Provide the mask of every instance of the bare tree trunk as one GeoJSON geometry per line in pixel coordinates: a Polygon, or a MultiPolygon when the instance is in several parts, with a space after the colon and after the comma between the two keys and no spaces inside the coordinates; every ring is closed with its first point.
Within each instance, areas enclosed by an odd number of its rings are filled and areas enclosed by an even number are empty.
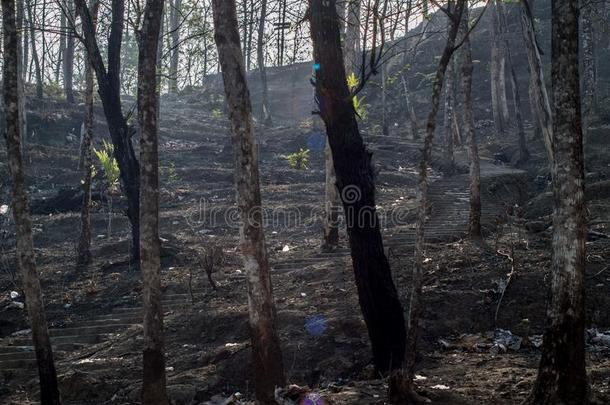
{"type": "Polygon", "coordinates": [[[325,207],[324,240],[321,251],[328,252],[335,250],[339,244],[339,230],[338,226],[339,212],[339,193],[337,187],[337,180],[332,155],[332,151],[327,138],[325,149],[325,207]]]}
{"type": "Polygon", "coordinates": [[[169,89],[170,93],[177,93],[178,89],[178,78],[179,56],[180,34],[181,11],[182,5],[182,0],[174,0],[170,2],[170,22],[171,44],[171,53],[169,77],[169,89]]]}
{"type": "Polygon", "coordinates": [[[268,97],[268,87],[265,63],[265,50],[264,48],[265,44],[264,40],[265,30],[265,25],[267,17],[267,0],[261,0],[261,14],[259,22],[257,44],[257,62],[261,80],[262,98],[262,111],[261,115],[263,124],[270,127],[272,124],[272,119],[268,97]]]}
{"type": "Polygon", "coordinates": [[[552,132],[553,126],[549,100],[544,79],[543,69],[541,61],[539,48],[536,40],[532,12],[528,0],[521,0],[521,21],[524,40],[527,50],[529,70],[531,77],[531,87],[534,106],[533,113],[541,130],[547,151],[550,166],[552,167],[553,157],[553,149],[552,142],[553,136],[552,132]]]}
{"type": "MultiPolygon", "coordinates": [[[[454,110],[453,112],[454,102],[453,98],[454,96],[454,75],[452,63],[450,62],[447,67],[445,78],[444,123],[444,165],[446,174],[450,175],[454,174],[455,170],[454,141],[453,132],[454,110]]],[[[449,21],[449,31],[451,28],[451,21],[449,21]]]]}
{"type": "Polygon", "coordinates": [[[382,103],[382,134],[386,136],[389,135],[390,131],[389,126],[387,114],[387,62],[381,66],[381,81],[382,103]]]}
{"type": "Polygon", "coordinates": [[[470,183],[470,198],[469,221],[468,233],[470,238],[474,240],[479,240],[482,238],[481,227],[481,195],[480,172],[480,163],[474,121],[472,90],[473,65],[471,44],[468,32],[469,12],[468,5],[466,4],[462,19],[460,26],[460,35],[465,38],[461,49],[462,57],[462,87],[463,101],[464,123],[464,130],[466,134],[468,144],[470,183]]]}
{"type": "Polygon", "coordinates": [[[166,383],[161,280],[159,225],[159,181],[158,158],[158,96],[156,71],[158,47],[164,0],[147,0],[143,16],[142,26],[139,37],[138,78],[138,119],[140,131],[140,203],[140,267],[143,279],[144,337],[142,399],[142,404],[161,405],[169,405],[166,390],[166,383]]]}
{"type": "Polygon", "coordinates": [[[361,0],[345,0],[348,1],[347,8],[347,12],[344,47],[345,58],[345,65],[348,75],[352,73],[359,77],[359,70],[361,63],[360,59],[361,49],[361,39],[360,32],[361,24],[360,20],[361,8],[361,0]]]}
{"type": "Polygon", "coordinates": [[[517,132],[519,147],[519,157],[517,161],[518,165],[525,163],[529,159],[530,155],[527,146],[524,126],[520,92],[519,88],[514,64],[512,58],[512,53],[507,35],[508,27],[503,1],[497,1],[496,13],[496,17],[499,22],[501,30],[507,62],[510,72],[510,76],[513,100],[513,106],[515,113],[515,117],[517,128],[517,132]]]}
{"type": "MultiPolygon", "coordinates": [[[[491,77],[490,81],[491,85],[492,107],[493,115],[497,133],[504,139],[507,133],[508,123],[510,119],[507,105],[505,75],[505,54],[501,44],[502,36],[501,29],[498,21],[493,17],[492,32],[491,65],[490,69],[491,77]]],[[[497,0],[492,7],[497,8],[497,0]]]]}
{"type": "Polygon", "coordinates": [[[132,235],[133,257],[135,262],[139,262],[139,166],[131,140],[134,131],[128,124],[122,110],[120,94],[120,61],[124,14],[124,0],[111,0],[112,21],[108,45],[108,70],[106,70],[98,45],[92,18],[84,0],[75,0],[77,14],[82,22],[84,42],[89,58],[97,77],[98,89],[104,110],[110,134],[114,147],[114,154],[120,169],[122,187],[127,199],[128,204],[127,215],[131,223],[132,235]]]}
{"type": "Polygon", "coordinates": [[[30,43],[32,51],[32,57],[34,62],[36,82],[36,96],[39,100],[43,98],[43,81],[42,72],[39,59],[38,54],[36,47],[36,33],[35,28],[33,22],[33,5],[31,4],[31,0],[27,0],[27,11],[29,24],[30,34],[30,43]]]}
{"type": "Polygon", "coordinates": [[[581,122],[581,110],[578,55],[579,41],[578,29],[579,23],[579,2],[575,0],[554,0],[552,4],[552,54],[554,159],[553,172],[554,213],[553,218],[553,249],[550,302],[547,308],[547,326],[544,336],[538,376],[530,400],[531,404],[550,404],[579,405],[588,403],[588,385],[585,364],[585,291],[584,279],[586,250],[586,220],[585,215],[583,133],[581,122]]]}
{"type": "MultiPolygon", "coordinates": [[[[73,66],[75,47],[75,39],[73,31],[72,33],[73,28],[68,23],[66,26],[66,46],[63,61],[63,68],[64,88],[66,100],[69,104],[75,103],[73,87],[73,66]]],[[[72,0],[67,0],[66,10],[70,19],[74,20],[74,4],[72,0]]]]}
{"type": "MultiPolygon", "coordinates": [[[[82,182],[83,192],[83,202],[81,212],[81,229],[77,252],[77,267],[87,266],[91,261],[91,224],[90,220],[91,198],[92,176],[92,152],[94,117],[94,102],[93,98],[94,84],[94,75],[93,68],[87,55],[85,55],[85,96],[84,135],[82,143],[83,159],[83,178],[82,182]]],[[[97,25],[97,17],[99,6],[99,0],[91,0],[90,7],[94,29],[97,25]]]]}
{"type": "Polygon", "coordinates": [[[371,161],[371,154],[366,148],[359,131],[351,95],[348,88],[343,56],[341,48],[339,27],[334,0],[309,0],[311,32],[314,50],[314,59],[318,68],[316,72],[316,95],[332,152],[338,187],[342,201],[359,299],[360,304],[371,342],[375,367],[378,372],[384,373],[401,366],[405,347],[405,334],[403,312],[392,278],[390,266],[384,251],[379,220],[376,209],[374,176],[371,161]]]}
{"type": "Polygon", "coordinates": [[[257,400],[264,404],[275,404],[274,388],[285,385],[283,361],[279,339],[276,329],[276,313],[269,270],[267,252],[263,228],[257,146],[254,136],[250,96],[240,46],[236,12],[235,0],[212,0],[213,7],[215,38],[218,50],[232,130],[232,138],[234,153],[237,202],[241,215],[240,244],[244,262],[248,285],[249,324],[251,333],[253,373],[257,400]]]}
{"type": "Polygon", "coordinates": [[[32,227],[24,181],[23,165],[21,149],[21,106],[20,75],[19,34],[16,27],[15,0],[2,0],[2,18],[4,45],[3,62],[3,92],[6,121],[5,131],[13,213],[16,231],[16,244],[17,260],[22,278],[29,320],[31,324],[32,338],[35,349],[39,373],[40,391],[40,400],[42,405],[57,405],[61,403],[58,389],[56,371],[48,331],[41,288],[36,267],[32,233],[32,227]]]}
{"type": "Polygon", "coordinates": [[[583,100],[582,100],[584,124],[585,140],[591,118],[596,112],[596,65],[594,37],[595,39],[593,20],[594,4],[589,1],[582,1],[581,26],[582,48],[581,54],[582,60],[582,70],[583,100]]]}
{"type": "Polygon", "coordinates": [[[405,356],[403,366],[392,373],[389,384],[389,396],[392,403],[401,404],[421,403],[424,399],[415,392],[414,383],[417,349],[417,345],[421,331],[420,319],[423,311],[422,298],[424,254],[425,246],[425,226],[427,210],[428,192],[428,169],[431,159],[433,140],[436,128],[436,123],[445,75],[455,49],[455,43],[466,0],[459,0],[455,2],[451,1],[448,5],[450,25],[447,35],[447,41],[440,59],[433,84],[432,93],[431,109],[427,119],[426,134],[419,171],[418,208],[416,230],[416,240],[408,323],[408,329],[405,356]]]}

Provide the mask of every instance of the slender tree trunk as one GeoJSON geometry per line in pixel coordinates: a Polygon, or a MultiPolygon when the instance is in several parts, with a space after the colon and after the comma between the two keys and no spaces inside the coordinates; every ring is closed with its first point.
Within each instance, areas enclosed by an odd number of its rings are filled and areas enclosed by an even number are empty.
{"type": "Polygon", "coordinates": [[[339,230],[338,226],[339,212],[339,193],[337,187],[337,182],[331,148],[327,138],[325,149],[325,207],[324,240],[321,251],[328,252],[335,250],[339,244],[339,230]]]}
{"type": "MultiPolygon", "coordinates": [[[[91,261],[91,224],[90,220],[91,198],[92,176],[92,150],[94,118],[94,101],[93,97],[94,85],[94,75],[93,68],[87,55],[85,55],[85,94],[84,135],[82,143],[83,159],[83,178],[82,182],[83,192],[83,202],[81,210],[81,229],[77,252],[77,267],[87,266],[91,261]]],[[[99,0],[91,0],[90,7],[94,29],[97,25],[97,17],[99,6],[99,0]]]]}
{"type": "Polygon", "coordinates": [[[268,87],[265,63],[265,43],[264,39],[265,33],[265,26],[267,15],[267,0],[261,0],[261,15],[258,28],[257,49],[257,62],[260,75],[262,96],[262,108],[261,115],[262,121],[265,126],[269,126],[273,125],[268,96],[268,87]]]}
{"type": "Polygon", "coordinates": [[[401,366],[405,347],[405,334],[403,312],[391,275],[390,265],[384,252],[379,220],[376,210],[374,176],[371,160],[371,154],[366,148],[359,131],[351,95],[348,88],[340,40],[339,26],[335,6],[335,0],[309,0],[311,33],[317,70],[316,75],[316,94],[321,116],[324,122],[333,157],[338,187],[342,201],[359,299],[360,304],[371,342],[375,367],[378,372],[384,373],[401,366]]]}
{"type": "Polygon", "coordinates": [[[410,98],[410,93],[408,88],[408,84],[405,75],[402,75],[402,81],[404,92],[405,102],[405,106],[408,112],[408,116],[409,124],[411,131],[411,137],[414,141],[419,139],[419,125],[416,113],[412,102],[410,98]]]}
{"type": "Polygon", "coordinates": [[[515,114],[519,147],[519,157],[517,161],[518,165],[522,164],[529,160],[530,154],[527,147],[521,102],[521,98],[515,68],[512,57],[512,53],[507,35],[508,27],[503,1],[498,1],[495,9],[497,13],[496,17],[500,24],[503,41],[503,46],[506,57],[507,63],[510,73],[511,86],[513,99],[513,106],[515,114]]]}
{"type": "Polygon", "coordinates": [[[173,0],[171,3],[170,14],[171,47],[171,54],[169,78],[169,91],[172,93],[177,93],[178,89],[178,78],[179,56],[181,11],[182,5],[182,0],[173,0]]]}
{"type": "Polygon", "coordinates": [[[16,231],[16,242],[17,262],[21,273],[29,320],[31,324],[32,338],[35,349],[39,373],[40,391],[40,400],[42,405],[60,405],[60,401],[55,366],[48,331],[41,288],[36,267],[32,233],[32,227],[24,181],[23,165],[21,149],[21,125],[20,108],[22,104],[19,99],[22,95],[19,89],[21,79],[20,75],[19,34],[16,27],[15,0],[2,0],[3,50],[3,92],[6,121],[5,131],[13,213],[16,231]]]}
{"type": "MultiPolygon", "coordinates": [[[[494,17],[492,20],[492,37],[491,60],[491,82],[492,110],[497,133],[503,138],[507,136],[508,123],[510,119],[508,111],[506,92],[505,69],[505,54],[501,43],[502,39],[502,35],[499,23],[494,17]]],[[[493,7],[497,8],[499,2],[495,1],[493,7]]]]}
{"type": "Polygon", "coordinates": [[[275,404],[274,395],[274,388],[285,385],[283,362],[279,339],[276,329],[276,313],[269,270],[262,218],[261,201],[257,146],[254,136],[251,102],[240,45],[236,11],[235,0],[212,0],[213,7],[215,38],[218,50],[232,130],[232,140],[234,148],[235,174],[237,202],[241,215],[240,244],[244,262],[248,285],[249,324],[251,333],[253,373],[257,400],[264,404],[275,404]]]}
{"type": "MultiPolygon", "coordinates": [[[[454,141],[453,131],[454,111],[453,109],[454,105],[454,75],[452,63],[450,62],[447,67],[447,71],[445,77],[444,123],[444,163],[446,168],[445,170],[448,175],[454,174],[455,170],[454,141]]],[[[451,22],[449,22],[449,29],[451,29],[451,22]]]]}
{"type": "Polygon", "coordinates": [[[464,130],[466,134],[468,145],[470,184],[470,198],[469,221],[468,233],[470,238],[474,240],[479,240],[482,238],[481,227],[481,204],[480,163],[478,148],[475,130],[473,109],[472,90],[473,64],[471,44],[468,33],[469,11],[467,4],[464,11],[460,28],[460,35],[465,38],[461,49],[462,71],[462,90],[463,98],[464,130]]]}
{"type": "Polygon", "coordinates": [[[30,33],[30,42],[32,53],[32,58],[34,62],[36,82],[36,96],[39,100],[43,98],[43,81],[42,72],[39,59],[38,54],[36,47],[36,33],[35,28],[33,22],[33,5],[31,4],[31,0],[27,0],[27,9],[29,25],[30,33]]]}
{"type": "Polygon", "coordinates": [[[539,372],[530,400],[532,404],[549,404],[580,405],[588,403],[588,386],[585,365],[585,289],[584,280],[586,249],[586,220],[585,215],[583,133],[581,122],[581,113],[578,50],[579,2],[575,0],[554,0],[552,4],[552,54],[554,159],[553,174],[554,213],[553,218],[553,249],[550,302],[547,308],[547,327],[544,335],[539,372]]]}
{"type": "Polygon", "coordinates": [[[21,60],[21,66],[24,83],[28,75],[27,73],[29,61],[29,41],[27,25],[30,24],[26,15],[26,2],[29,0],[18,0],[17,5],[17,10],[18,22],[22,20],[22,28],[20,31],[23,37],[21,41],[22,45],[23,54],[21,60]]]}
{"type": "Polygon", "coordinates": [[[158,97],[156,67],[160,29],[164,0],[147,0],[143,16],[142,28],[139,34],[138,81],[138,118],[140,133],[140,200],[141,204],[140,211],[140,267],[143,279],[144,337],[142,399],[142,404],[161,405],[169,405],[166,390],[166,383],[161,280],[159,225],[159,181],[158,158],[158,97]]]}
{"type": "Polygon", "coordinates": [[[84,0],[75,0],[77,14],[80,16],[82,22],[84,42],[89,58],[97,77],[98,89],[104,110],[110,134],[114,147],[114,154],[120,168],[121,182],[123,190],[127,198],[128,206],[127,215],[130,221],[132,229],[132,235],[133,257],[135,262],[139,262],[139,165],[130,139],[134,132],[129,126],[122,111],[120,93],[120,62],[122,35],[123,30],[124,6],[123,0],[112,0],[112,22],[108,45],[108,70],[106,70],[98,45],[92,18],[84,0]]]}
{"type": "Polygon", "coordinates": [[[387,114],[387,63],[384,63],[381,67],[381,81],[382,103],[382,135],[388,136],[390,132],[387,114]]]}
{"type": "Polygon", "coordinates": [[[68,30],[67,25],[66,17],[62,10],[60,17],[60,33],[58,53],[58,57],[56,62],[55,71],[55,81],[59,82],[62,66],[64,62],[65,58],[66,41],[67,31],[68,30]]]}
{"type": "Polygon", "coordinates": [[[407,342],[403,367],[394,371],[390,377],[389,394],[392,403],[403,404],[419,403],[424,400],[415,392],[414,385],[417,345],[421,331],[420,319],[423,311],[422,298],[424,253],[425,245],[425,226],[427,210],[428,192],[428,168],[431,161],[432,147],[443,84],[448,65],[455,50],[455,43],[466,0],[459,0],[449,4],[447,8],[451,10],[450,25],[447,35],[447,40],[437,68],[432,90],[431,110],[428,116],[424,146],[419,170],[418,209],[416,227],[416,239],[411,294],[409,312],[407,342]]]}
{"type": "MultiPolygon", "coordinates": [[[[67,24],[66,27],[66,46],[63,60],[64,92],[65,90],[66,101],[70,104],[75,103],[73,87],[73,67],[75,47],[75,39],[72,27],[67,24]]],[[[70,18],[74,20],[74,4],[72,0],[68,0],[67,3],[66,8],[70,18]]]]}
{"type": "Polygon", "coordinates": [[[345,52],[345,65],[348,75],[352,73],[359,77],[361,61],[360,59],[361,49],[361,37],[360,32],[361,24],[360,20],[361,8],[361,0],[347,0],[347,14],[345,34],[345,52]]]}
{"type": "Polygon", "coordinates": [[[552,142],[553,136],[552,132],[553,126],[549,100],[544,79],[543,69],[539,50],[535,35],[534,25],[532,13],[528,0],[521,0],[521,17],[522,29],[528,57],[528,62],[531,79],[532,100],[534,104],[533,113],[541,130],[547,151],[549,162],[552,168],[553,156],[553,149],[552,142]]]}

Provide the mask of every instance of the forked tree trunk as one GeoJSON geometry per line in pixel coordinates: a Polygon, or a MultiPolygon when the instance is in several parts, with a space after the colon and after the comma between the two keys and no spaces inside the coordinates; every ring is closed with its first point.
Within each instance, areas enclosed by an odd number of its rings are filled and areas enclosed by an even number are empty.
{"type": "Polygon", "coordinates": [[[122,110],[120,94],[120,61],[124,16],[124,0],[112,0],[112,21],[108,45],[108,70],[106,70],[99,48],[91,15],[84,0],[75,0],[77,14],[81,20],[85,47],[90,61],[96,74],[99,92],[107,122],[109,131],[114,147],[114,155],[119,165],[122,189],[127,198],[128,205],[127,214],[131,224],[133,255],[134,261],[139,262],[139,166],[131,140],[133,131],[129,126],[122,110]]]}
{"type": "Polygon", "coordinates": [[[504,51],[506,55],[506,59],[510,73],[511,87],[512,88],[513,104],[517,129],[517,134],[519,146],[519,156],[517,160],[518,165],[525,163],[529,159],[530,155],[527,147],[521,102],[521,97],[516,74],[515,67],[512,57],[512,52],[510,47],[510,43],[506,34],[508,31],[508,25],[506,19],[506,14],[503,2],[499,1],[496,8],[496,17],[499,22],[502,34],[504,51]]]}
{"type": "Polygon", "coordinates": [[[547,327],[544,334],[541,359],[537,379],[530,400],[530,404],[541,405],[553,404],[578,405],[588,404],[588,386],[585,364],[585,294],[586,220],[585,215],[583,133],[581,122],[581,111],[578,55],[579,41],[578,29],[579,5],[578,0],[553,0],[552,5],[552,56],[554,153],[553,178],[554,211],[553,220],[553,249],[550,302],[547,308],[547,327]]]}
{"type": "Polygon", "coordinates": [[[425,227],[427,211],[428,193],[428,170],[431,160],[433,140],[436,128],[436,123],[446,71],[455,50],[455,43],[466,0],[459,0],[455,2],[451,1],[447,8],[451,10],[450,25],[447,34],[447,40],[438,65],[432,89],[431,109],[427,119],[426,132],[419,171],[418,206],[416,229],[416,239],[408,323],[408,330],[405,355],[403,366],[392,373],[389,384],[389,396],[392,403],[401,404],[421,403],[424,399],[415,392],[414,382],[418,340],[421,333],[420,317],[423,312],[422,297],[425,238],[425,227]]]}
{"type": "Polygon", "coordinates": [[[147,0],[144,11],[142,27],[139,36],[138,81],[138,118],[140,133],[140,203],[140,265],[143,281],[143,299],[144,317],[143,324],[144,338],[143,361],[142,404],[168,405],[166,386],[161,280],[159,225],[159,181],[158,158],[158,95],[156,71],[156,63],[161,22],[164,0],[147,0]]]}
{"type": "Polygon", "coordinates": [[[461,50],[462,70],[462,93],[463,97],[464,131],[466,134],[468,145],[470,184],[470,201],[468,233],[470,238],[474,240],[479,240],[482,238],[481,229],[481,195],[480,172],[480,162],[474,122],[472,91],[473,63],[471,44],[468,33],[469,12],[468,5],[466,5],[460,26],[460,34],[463,39],[465,37],[461,50]]]}
{"type": "Polygon", "coordinates": [[[261,116],[263,124],[270,127],[273,123],[269,104],[268,93],[268,87],[265,63],[265,50],[264,48],[265,44],[264,40],[265,32],[265,26],[267,15],[267,0],[261,0],[261,14],[259,22],[257,44],[257,62],[260,75],[262,96],[261,103],[261,116]]]}
{"type": "Polygon", "coordinates": [[[348,89],[343,57],[341,48],[339,27],[334,0],[309,0],[310,22],[316,66],[316,94],[321,116],[324,122],[333,157],[338,187],[342,201],[360,304],[371,342],[376,372],[384,373],[401,366],[405,347],[405,333],[403,312],[391,274],[390,266],[384,251],[379,220],[376,209],[374,175],[371,163],[371,154],[366,148],[359,131],[351,95],[348,89]]]}
{"type": "Polygon", "coordinates": [[[17,260],[22,279],[28,315],[31,324],[32,336],[38,366],[40,387],[40,400],[42,405],[60,405],[60,400],[55,367],[45,314],[42,293],[35,262],[32,228],[27,196],[25,190],[21,145],[20,98],[23,94],[18,90],[21,85],[19,53],[18,49],[19,35],[16,27],[15,0],[2,0],[3,50],[3,93],[6,122],[5,131],[13,213],[16,231],[16,244],[17,260]]]}
{"type": "MultiPolygon", "coordinates": [[[[85,55],[85,96],[84,135],[82,143],[83,159],[83,178],[82,182],[83,192],[83,202],[81,210],[81,230],[77,250],[77,267],[87,266],[91,261],[91,223],[90,219],[91,199],[92,175],[92,151],[93,137],[94,115],[94,102],[93,98],[94,84],[94,72],[88,56],[85,55]]],[[[94,27],[97,27],[97,17],[99,6],[99,0],[92,0],[90,6],[91,13],[94,27]]]]}
{"type": "Polygon", "coordinates": [[[542,133],[548,156],[550,167],[553,165],[553,133],[552,135],[553,125],[549,100],[544,79],[543,69],[539,50],[535,34],[532,11],[528,0],[521,0],[521,17],[522,29],[528,57],[528,62],[531,79],[531,93],[534,105],[532,113],[537,121],[542,133]]]}
{"type": "Polygon", "coordinates": [[[257,145],[255,141],[250,97],[240,43],[236,12],[235,0],[212,0],[215,36],[222,73],[231,126],[234,155],[237,204],[241,214],[240,245],[247,277],[248,291],[249,322],[252,347],[252,359],[256,398],[263,404],[275,404],[274,395],[274,388],[285,385],[283,359],[276,327],[276,316],[263,227],[257,145]]]}
{"type": "MultiPolygon", "coordinates": [[[[63,61],[63,69],[64,89],[66,100],[69,104],[75,103],[73,87],[73,79],[75,43],[73,28],[69,22],[66,25],[66,46],[63,61]]],[[[66,10],[70,19],[74,21],[74,4],[72,0],[68,0],[66,4],[66,10]]]]}

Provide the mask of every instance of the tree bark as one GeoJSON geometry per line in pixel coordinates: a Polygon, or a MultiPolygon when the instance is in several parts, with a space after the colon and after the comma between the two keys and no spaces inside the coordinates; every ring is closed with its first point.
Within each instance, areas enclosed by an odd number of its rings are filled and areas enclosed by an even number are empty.
{"type": "Polygon", "coordinates": [[[360,304],[371,342],[375,367],[378,372],[384,373],[401,366],[405,347],[405,333],[403,311],[392,279],[390,266],[384,251],[378,216],[376,210],[374,175],[371,163],[371,154],[366,148],[359,131],[351,95],[348,89],[343,57],[341,48],[339,27],[334,0],[309,0],[311,29],[316,67],[316,96],[332,152],[338,187],[342,201],[360,304]]]}
{"type": "Polygon", "coordinates": [[[468,233],[470,238],[474,240],[479,240],[482,238],[481,227],[481,204],[480,163],[478,148],[475,130],[472,93],[473,61],[471,43],[468,33],[469,15],[469,9],[466,3],[460,27],[460,35],[465,38],[461,48],[462,72],[462,92],[463,98],[464,130],[466,134],[468,145],[470,185],[470,201],[468,233]]]}
{"type": "MultiPolygon", "coordinates": [[[[490,69],[491,77],[491,82],[492,110],[497,133],[503,138],[507,135],[508,123],[510,119],[509,114],[506,94],[505,65],[506,62],[504,50],[502,46],[502,35],[500,25],[498,19],[492,18],[492,34],[491,65],[490,69]]],[[[494,9],[498,7],[498,1],[494,1],[494,9]]]]}
{"type": "MultiPolygon", "coordinates": [[[[454,107],[454,75],[452,63],[450,62],[447,67],[445,78],[444,113],[444,161],[445,171],[447,175],[452,175],[455,171],[454,140],[453,133],[453,122],[455,119],[453,107],[454,107]]],[[[449,31],[451,28],[451,21],[449,21],[449,31]]]]}
{"type": "Polygon", "coordinates": [[[170,2],[170,20],[171,42],[171,53],[169,77],[169,89],[170,93],[177,93],[178,89],[178,78],[179,56],[180,34],[180,21],[182,4],[182,0],[174,0],[170,2]]]}
{"type": "MultiPolygon", "coordinates": [[[[94,72],[88,56],[85,55],[85,96],[84,135],[82,143],[83,159],[83,178],[82,182],[83,194],[83,202],[81,212],[81,229],[77,252],[77,266],[82,267],[88,265],[92,259],[90,250],[91,244],[91,224],[90,220],[91,198],[92,176],[92,150],[94,118],[94,101],[93,97],[94,85],[94,72]]],[[[97,25],[97,16],[99,8],[99,0],[91,0],[90,7],[94,29],[97,25]]]]}
{"type": "Polygon", "coordinates": [[[257,62],[260,75],[262,96],[261,109],[262,107],[261,116],[263,125],[268,126],[273,125],[268,96],[268,87],[265,63],[265,48],[264,50],[265,43],[264,39],[265,31],[265,26],[267,15],[267,0],[261,0],[261,14],[258,27],[257,50],[257,62]]]}
{"type": "Polygon", "coordinates": [[[515,114],[515,119],[517,127],[517,134],[519,146],[519,156],[517,160],[517,164],[520,165],[529,160],[530,154],[527,147],[521,102],[521,97],[516,74],[515,68],[512,57],[512,53],[507,35],[508,29],[508,25],[506,19],[506,14],[503,2],[499,1],[496,8],[496,17],[500,24],[503,41],[503,46],[510,75],[511,85],[513,100],[513,106],[515,114]]]}
{"type": "Polygon", "coordinates": [[[535,34],[532,12],[528,0],[521,0],[521,19],[522,29],[528,57],[528,62],[531,79],[531,93],[533,100],[533,114],[542,132],[543,138],[546,148],[550,166],[551,168],[553,164],[553,133],[552,135],[553,126],[552,117],[548,95],[545,84],[542,64],[539,50],[535,34]]]}
{"type": "Polygon", "coordinates": [[[537,379],[530,400],[532,404],[550,404],[577,405],[588,404],[588,387],[585,366],[585,291],[584,280],[586,249],[586,220],[585,215],[583,133],[581,122],[581,110],[578,55],[579,41],[578,30],[579,20],[579,2],[575,0],[554,0],[552,4],[552,54],[554,159],[553,171],[553,191],[554,199],[551,288],[550,302],[547,308],[547,327],[544,334],[541,359],[537,379]]]}
{"type": "Polygon", "coordinates": [[[402,404],[419,403],[424,400],[415,392],[414,381],[418,339],[421,332],[420,318],[423,311],[422,298],[424,253],[425,245],[425,229],[428,195],[428,168],[431,162],[432,148],[443,85],[447,68],[455,51],[455,43],[466,0],[459,0],[455,2],[451,1],[447,8],[450,12],[450,26],[448,30],[446,43],[438,65],[432,89],[431,109],[427,119],[426,132],[419,171],[418,206],[416,229],[416,239],[411,293],[408,322],[406,348],[403,366],[391,374],[389,385],[389,396],[392,403],[402,404]]]}
{"type": "Polygon", "coordinates": [[[161,22],[164,0],[147,0],[144,12],[142,26],[139,36],[138,81],[138,118],[140,133],[140,226],[140,267],[143,279],[143,298],[144,318],[143,322],[144,338],[143,362],[142,404],[168,405],[166,386],[161,279],[159,224],[159,178],[158,155],[158,101],[156,69],[156,63],[161,22]]]}
{"type": "Polygon", "coordinates": [[[279,339],[276,329],[276,313],[269,270],[267,252],[263,227],[257,146],[254,135],[251,104],[238,31],[235,0],[213,0],[214,29],[230,118],[234,153],[237,202],[241,215],[240,244],[244,262],[248,285],[249,324],[251,333],[253,373],[257,400],[264,404],[275,404],[274,388],[285,385],[283,361],[279,339]]]}
{"type": "Polygon", "coordinates": [[[361,24],[360,20],[361,8],[361,0],[348,0],[345,34],[344,49],[344,57],[346,70],[348,75],[352,73],[359,77],[361,61],[360,59],[361,49],[361,39],[360,32],[361,24]]]}
{"type": "Polygon", "coordinates": [[[31,0],[27,0],[27,11],[29,24],[30,34],[30,41],[32,56],[34,62],[36,82],[36,97],[40,100],[42,99],[44,94],[43,89],[43,79],[41,67],[39,57],[36,46],[36,33],[33,21],[33,5],[31,4],[31,0]]]}
{"type": "Polygon", "coordinates": [[[114,147],[114,154],[120,169],[122,187],[128,202],[127,215],[130,221],[132,229],[132,237],[133,257],[135,262],[139,262],[139,166],[131,140],[134,131],[130,128],[122,111],[120,93],[120,60],[124,12],[124,5],[123,0],[112,0],[112,19],[111,30],[108,45],[108,70],[106,70],[98,45],[92,18],[84,0],[75,0],[77,14],[81,18],[85,48],[97,78],[98,88],[110,134],[114,147]]]}
{"type": "MultiPolygon", "coordinates": [[[[75,39],[73,31],[72,33],[73,28],[70,24],[66,24],[66,45],[65,52],[63,56],[63,68],[64,90],[67,103],[71,104],[75,103],[73,87],[73,67],[75,47],[75,39]]],[[[72,0],[67,0],[66,10],[70,19],[74,20],[74,4],[72,0]]]]}
{"type": "Polygon", "coordinates": [[[57,405],[61,403],[58,389],[56,372],[44,308],[43,298],[35,261],[31,220],[29,212],[28,199],[25,191],[21,143],[21,105],[20,98],[22,94],[19,89],[21,85],[19,45],[19,34],[16,27],[15,0],[2,0],[2,19],[4,44],[3,63],[3,90],[6,124],[5,134],[11,190],[12,206],[16,232],[16,243],[17,261],[21,274],[27,307],[28,316],[31,324],[32,336],[38,366],[40,387],[40,400],[42,405],[57,405]]]}
{"type": "Polygon", "coordinates": [[[594,41],[595,35],[593,22],[594,4],[590,1],[582,1],[581,24],[582,49],[581,53],[582,63],[582,73],[583,98],[582,102],[583,110],[583,116],[585,125],[583,129],[586,134],[591,117],[596,113],[596,71],[595,46],[594,41]]]}

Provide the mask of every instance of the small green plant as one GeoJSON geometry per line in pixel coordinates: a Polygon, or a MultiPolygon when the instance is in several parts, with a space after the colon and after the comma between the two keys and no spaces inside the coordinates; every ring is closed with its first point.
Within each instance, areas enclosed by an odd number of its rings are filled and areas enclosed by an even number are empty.
{"type": "Polygon", "coordinates": [[[169,182],[171,183],[175,183],[180,181],[180,177],[177,172],[176,166],[174,162],[170,162],[169,164],[164,170],[166,173],[169,182]]]}
{"type": "Polygon", "coordinates": [[[94,152],[97,157],[104,172],[107,185],[106,193],[108,204],[108,223],[107,230],[108,238],[111,238],[112,224],[112,194],[118,191],[119,185],[120,171],[117,160],[113,157],[114,149],[113,144],[104,140],[103,143],[103,148],[100,150],[94,149],[94,152]]]}
{"type": "Polygon", "coordinates": [[[223,118],[224,114],[222,110],[219,108],[214,108],[212,111],[212,116],[217,119],[219,119],[223,118]]]}
{"type": "Polygon", "coordinates": [[[305,170],[309,168],[309,156],[310,150],[301,148],[297,152],[290,154],[285,157],[289,164],[291,168],[299,170],[305,170]]]}
{"type": "MultiPolygon", "coordinates": [[[[357,116],[364,122],[368,117],[367,104],[364,103],[365,97],[359,97],[356,95],[352,96],[355,111],[357,116]]],[[[352,72],[347,78],[347,84],[350,91],[352,93],[359,87],[360,82],[356,74],[352,72]]]]}

